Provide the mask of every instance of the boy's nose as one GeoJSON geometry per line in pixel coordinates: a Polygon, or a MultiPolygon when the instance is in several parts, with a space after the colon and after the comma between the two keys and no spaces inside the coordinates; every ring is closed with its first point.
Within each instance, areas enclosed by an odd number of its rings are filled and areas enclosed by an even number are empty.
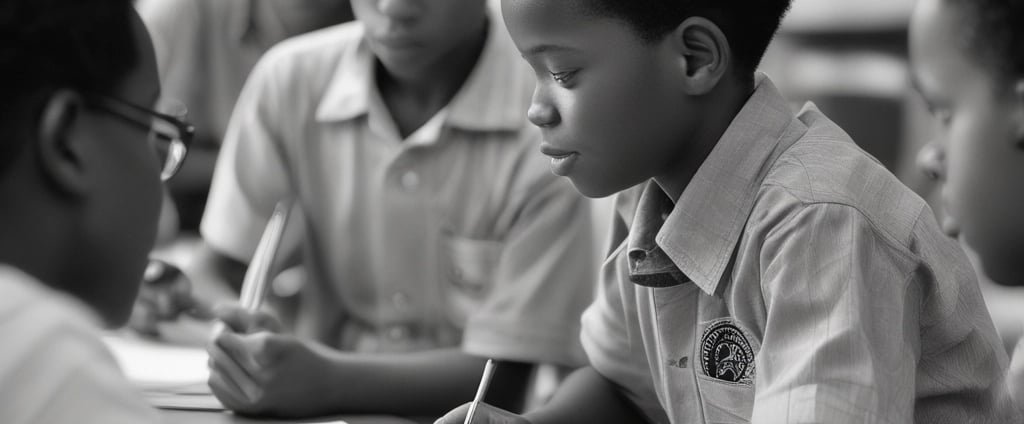
{"type": "Polygon", "coordinates": [[[378,11],[383,15],[396,20],[409,20],[414,18],[422,12],[423,5],[421,1],[417,0],[378,0],[377,5],[378,11]]]}
{"type": "Polygon", "coordinates": [[[533,101],[530,106],[527,113],[528,120],[535,125],[542,128],[549,128],[558,124],[560,120],[560,117],[556,109],[550,105],[533,101]]]}
{"type": "Polygon", "coordinates": [[[930,179],[940,181],[944,179],[945,167],[945,151],[939,143],[933,140],[927,143],[918,153],[916,160],[916,164],[918,168],[922,172],[930,179]]]}

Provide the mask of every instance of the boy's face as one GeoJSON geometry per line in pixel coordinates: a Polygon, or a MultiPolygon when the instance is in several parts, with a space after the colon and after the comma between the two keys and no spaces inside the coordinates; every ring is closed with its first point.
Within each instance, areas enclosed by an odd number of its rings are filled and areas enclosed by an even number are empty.
{"type": "MultiPolygon", "coordinates": [[[[95,141],[89,144],[90,163],[95,164],[88,196],[88,204],[83,221],[84,246],[79,246],[80,269],[89,270],[90,275],[79,275],[80,297],[95,308],[111,326],[122,324],[128,317],[137,294],[149,253],[154,243],[162,196],[160,166],[146,131],[106,113],[90,111],[95,117],[86,121],[91,128],[85,129],[95,141]]],[[[133,29],[139,60],[135,68],[126,76],[113,95],[125,101],[152,108],[160,92],[154,51],[148,33],[138,17],[133,15],[133,29]]]]}
{"type": "Polygon", "coordinates": [[[1012,81],[1006,81],[966,52],[959,29],[965,24],[961,14],[942,0],[920,0],[913,14],[910,31],[910,53],[915,83],[937,122],[937,138],[927,149],[935,149],[937,159],[925,165],[925,170],[939,176],[943,206],[949,217],[943,226],[952,234],[961,234],[965,242],[980,254],[983,269],[990,277],[1005,284],[1024,284],[1024,281],[1008,281],[1024,276],[1024,267],[1021,263],[1024,243],[1024,190],[1024,150],[1017,145],[1015,114],[1020,114],[1019,105],[1015,105],[1012,81]]]}
{"type": "Polygon", "coordinates": [[[445,59],[445,55],[467,40],[481,33],[485,20],[486,0],[352,0],[351,4],[356,19],[364,24],[366,39],[372,51],[390,73],[402,78],[417,79],[431,76],[426,74],[435,65],[445,59]]]}
{"type": "Polygon", "coordinates": [[[626,24],[616,20],[582,14],[566,1],[536,0],[502,0],[503,13],[509,31],[516,45],[536,73],[537,83],[528,115],[531,122],[542,129],[544,140],[540,150],[552,158],[552,171],[558,175],[567,176],[581,193],[590,197],[603,197],[667,173],[671,165],[688,152],[685,148],[696,119],[693,105],[679,85],[680,59],[665,41],[646,44],[626,24]]]}

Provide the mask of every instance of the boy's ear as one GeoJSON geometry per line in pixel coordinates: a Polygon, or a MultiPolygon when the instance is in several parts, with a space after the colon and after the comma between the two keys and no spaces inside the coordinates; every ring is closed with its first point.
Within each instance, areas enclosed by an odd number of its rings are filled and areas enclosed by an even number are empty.
{"type": "Polygon", "coordinates": [[[41,171],[54,186],[64,193],[78,195],[85,191],[84,160],[81,143],[75,143],[76,134],[75,129],[76,123],[81,117],[84,105],[81,97],[73,91],[62,89],[54,92],[44,106],[38,126],[36,148],[41,171]]]}
{"type": "Polygon", "coordinates": [[[726,72],[731,61],[731,50],[726,37],[719,27],[708,19],[701,17],[690,17],[682,22],[672,33],[672,45],[680,59],[681,72],[683,72],[688,94],[695,95],[707,94],[715,87],[726,72]]]}
{"type": "Polygon", "coordinates": [[[1018,149],[1024,149],[1024,78],[1017,80],[1014,84],[1013,101],[1015,110],[1013,115],[1015,120],[1015,143],[1018,149]]]}

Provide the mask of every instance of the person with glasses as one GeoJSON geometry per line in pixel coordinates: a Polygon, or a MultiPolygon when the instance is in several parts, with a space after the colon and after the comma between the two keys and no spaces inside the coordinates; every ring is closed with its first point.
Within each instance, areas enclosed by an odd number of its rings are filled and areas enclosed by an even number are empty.
{"type": "Polygon", "coordinates": [[[0,86],[5,98],[0,104],[0,240],[0,356],[0,422],[7,424],[36,423],[136,423],[159,422],[157,415],[125,379],[100,338],[100,327],[117,327],[129,317],[155,237],[163,183],[180,168],[195,129],[181,119],[186,111],[179,105],[156,105],[160,92],[155,56],[147,31],[128,0],[6,0],[0,4],[0,86]]]}

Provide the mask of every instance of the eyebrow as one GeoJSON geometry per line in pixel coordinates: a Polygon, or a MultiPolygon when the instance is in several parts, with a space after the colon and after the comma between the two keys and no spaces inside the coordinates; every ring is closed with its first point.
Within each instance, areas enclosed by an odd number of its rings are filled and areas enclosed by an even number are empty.
{"type": "Polygon", "coordinates": [[[524,53],[530,55],[536,55],[544,53],[553,52],[578,52],[581,50],[571,47],[558,45],[548,44],[542,44],[530,48],[524,53]]]}

